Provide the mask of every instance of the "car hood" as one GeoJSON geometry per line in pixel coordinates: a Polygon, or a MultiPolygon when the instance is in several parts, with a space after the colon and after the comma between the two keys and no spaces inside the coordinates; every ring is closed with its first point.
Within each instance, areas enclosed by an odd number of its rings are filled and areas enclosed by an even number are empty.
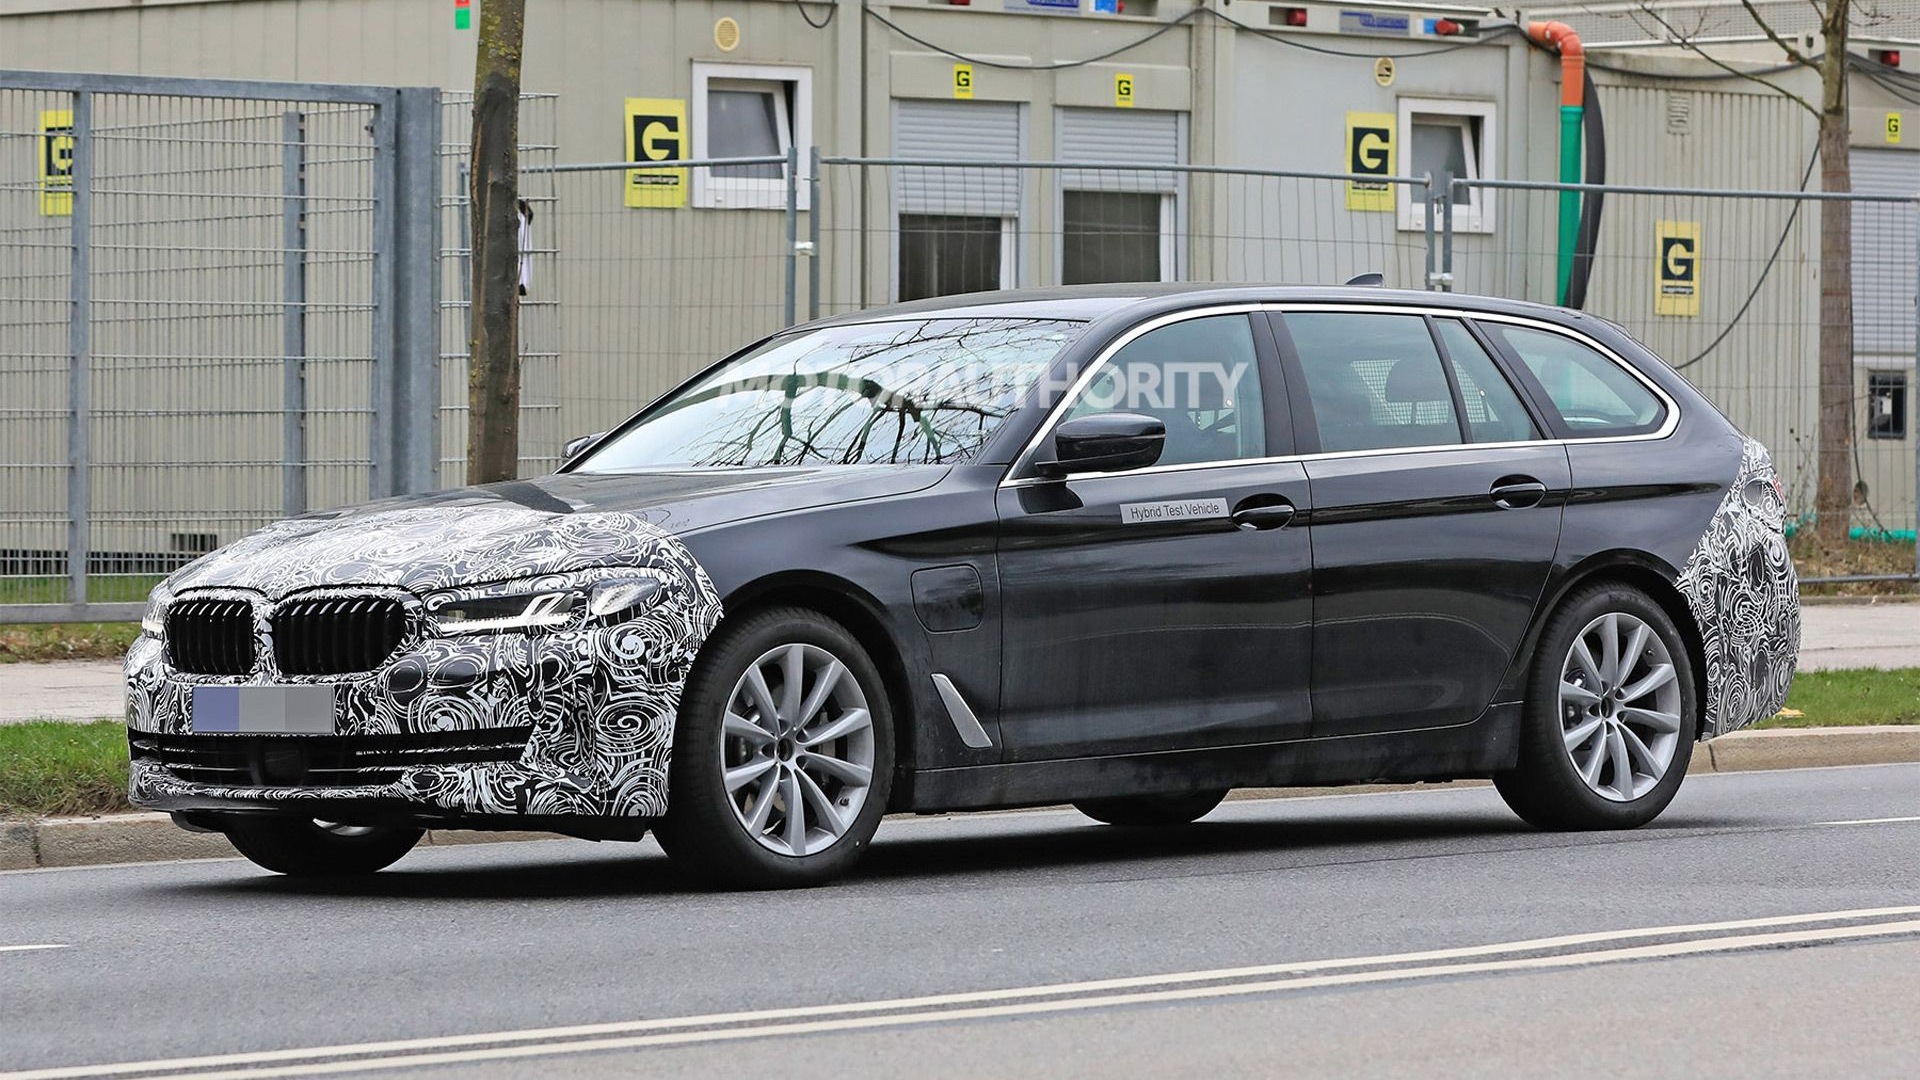
{"type": "Polygon", "coordinates": [[[945,466],[843,466],[835,467],[559,475],[396,498],[309,514],[275,523],[186,566],[167,580],[165,589],[244,588],[276,596],[319,586],[353,584],[392,586],[419,591],[597,567],[648,566],[670,569],[689,560],[676,535],[737,520],[909,493],[931,486],[949,471],[945,466]]]}

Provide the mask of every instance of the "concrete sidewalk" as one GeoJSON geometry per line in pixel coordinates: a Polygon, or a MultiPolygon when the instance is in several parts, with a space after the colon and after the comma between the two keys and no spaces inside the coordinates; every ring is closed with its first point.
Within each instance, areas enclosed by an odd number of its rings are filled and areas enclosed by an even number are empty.
{"type": "MultiPolygon", "coordinates": [[[[1803,637],[1799,670],[1920,667],[1920,603],[1810,603],[1803,608],[1803,637]]],[[[0,664],[0,724],[36,719],[87,720],[119,717],[122,713],[123,685],[118,661],[63,661],[59,662],[0,664]]]]}

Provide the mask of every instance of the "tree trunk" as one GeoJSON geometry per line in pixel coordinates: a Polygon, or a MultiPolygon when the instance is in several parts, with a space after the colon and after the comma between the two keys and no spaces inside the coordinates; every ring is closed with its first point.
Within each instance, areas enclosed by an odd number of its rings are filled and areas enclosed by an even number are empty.
{"type": "Polygon", "coordinates": [[[516,478],[519,453],[520,358],[518,351],[518,291],[517,126],[526,0],[485,0],[481,5],[472,114],[470,180],[472,253],[469,340],[469,411],[467,482],[484,483],[516,478]]]}
{"type": "MultiPolygon", "coordinates": [[[[1853,450],[1854,345],[1852,299],[1852,205],[1841,200],[1821,204],[1818,444],[1817,534],[1823,543],[1839,543],[1847,538],[1854,498],[1853,450]]],[[[1824,192],[1850,192],[1849,131],[1846,84],[1847,2],[1832,0],[1820,66],[1823,86],[1818,140],[1824,192]]]]}

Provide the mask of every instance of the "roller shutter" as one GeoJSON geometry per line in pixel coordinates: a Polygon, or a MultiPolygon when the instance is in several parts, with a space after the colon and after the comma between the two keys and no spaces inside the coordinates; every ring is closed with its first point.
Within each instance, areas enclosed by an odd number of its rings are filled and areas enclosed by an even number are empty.
{"type": "MultiPolygon", "coordinates": [[[[904,100],[895,101],[893,157],[989,163],[1018,161],[1022,157],[1020,110],[1018,103],[904,100]]],[[[1020,209],[1021,175],[1018,170],[980,167],[946,168],[897,167],[898,210],[905,213],[944,214],[1017,218],[1020,209]]]]}
{"type": "MultiPolygon", "coordinates": [[[[1920,264],[1920,231],[1916,227],[1916,209],[1911,205],[1858,203],[1853,210],[1853,295],[1856,353],[1908,355],[1915,349],[1915,313],[1916,269],[1920,264]]],[[[1858,193],[1912,197],[1920,193],[1920,152],[1855,148],[1850,155],[1853,190],[1858,193]]]]}
{"type": "MultiPolygon", "coordinates": [[[[1144,166],[1183,164],[1179,113],[1142,110],[1062,108],[1058,113],[1058,143],[1060,160],[1144,166]]],[[[1154,191],[1174,194],[1181,176],[1173,172],[1063,169],[1062,183],[1065,188],[1117,191],[1154,191]]]]}

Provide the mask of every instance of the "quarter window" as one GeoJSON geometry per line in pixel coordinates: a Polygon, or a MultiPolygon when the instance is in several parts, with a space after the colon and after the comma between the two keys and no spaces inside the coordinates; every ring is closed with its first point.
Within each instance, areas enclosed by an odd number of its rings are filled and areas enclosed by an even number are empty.
{"type": "Polygon", "coordinates": [[[1664,419],[1665,407],[1654,393],[1621,366],[1595,350],[1565,336],[1547,331],[1488,323],[1486,327],[1518,357],[1542,387],[1570,435],[1596,437],[1641,434],[1656,430],[1664,419]]]}
{"type": "Polygon", "coordinates": [[[1118,350],[1080,393],[1063,418],[1127,411],[1163,420],[1168,435],[1158,464],[1189,464],[1265,457],[1268,453],[1260,379],[1249,319],[1245,314],[1198,317],[1151,330],[1118,350]]]}
{"type": "Polygon", "coordinates": [[[1452,390],[1425,320],[1417,316],[1332,313],[1291,313],[1283,320],[1299,357],[1322,451],[1333,452],[1454,444],[1462,441],[1452,390]]]}
{"type": "Polygon", "coordinates": [[[1508,442],[1530,440],[1538,437],[1538,433],[1520,398],[1491,358],[1462,323],[1451,318],[1436,321],[1442,343],[1448,355],[1461,396],[1468,429],[1474,442],[1508,442]]]}

